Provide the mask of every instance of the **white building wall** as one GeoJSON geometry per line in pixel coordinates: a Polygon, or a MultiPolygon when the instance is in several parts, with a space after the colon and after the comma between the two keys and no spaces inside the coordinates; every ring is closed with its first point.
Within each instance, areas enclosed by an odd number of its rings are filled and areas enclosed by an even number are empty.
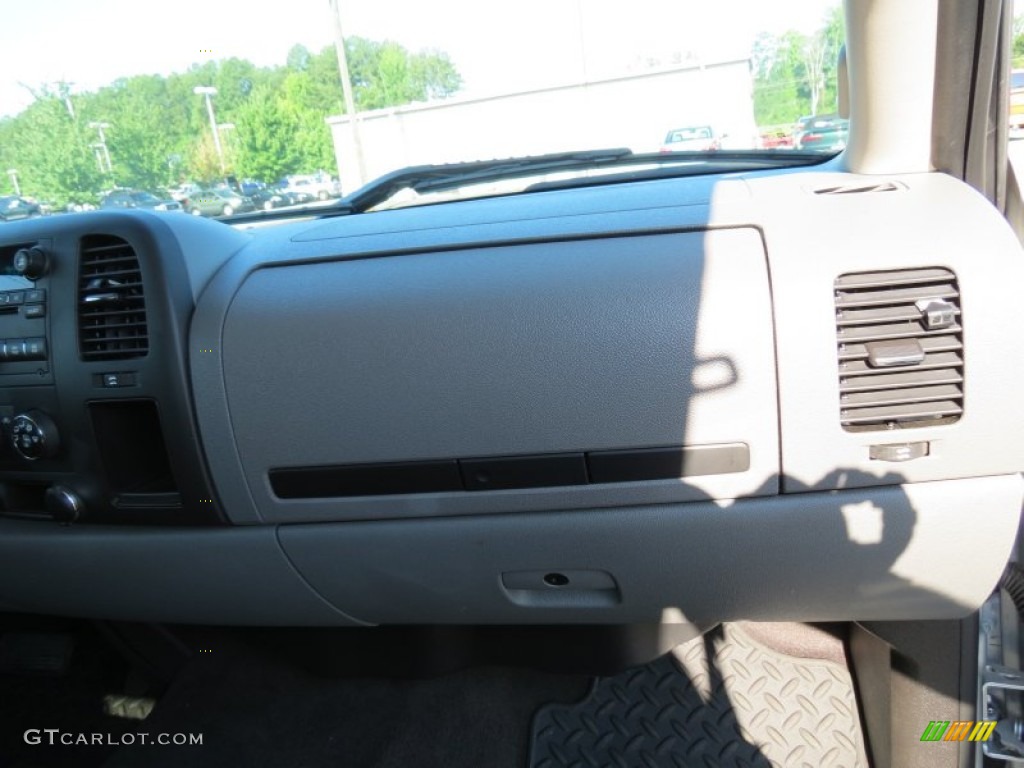
{"type": "MultiPolygon", "coordinates": [[[[432,164],[552,152],[626,146],[637,152],[656,151],[669,130],[693,124],[710,124],[720,134],[727,134],[726,147],[753,147],[756,140],[749,61],[745,59],[702,66],[681,67],[616,78],[482,98],[456,98],[359,113],[359,124],[367,181],[407,165],[432,164]]],[[[348,115],[326,118],[332,132],[341,183],[346,194],[360,186],[351,123],[348,115]]]]}

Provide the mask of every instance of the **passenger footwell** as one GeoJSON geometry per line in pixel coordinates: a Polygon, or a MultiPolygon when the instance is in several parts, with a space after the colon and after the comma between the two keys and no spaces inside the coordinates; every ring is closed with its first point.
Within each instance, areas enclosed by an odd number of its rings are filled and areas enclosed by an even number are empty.
{"type": "Polygon", "coordinates": [[[717,768],[774,766],[822,768],[835,766],[868,767],[852,679],[846,665],[842,641],[820,629],[800,624],[726,624],[654,661],[610,678],[597,678],[588,697],[573,705],[546,705],[533,718],[530,768],[557,768],[572,766],[713,766],[717,768]]]}

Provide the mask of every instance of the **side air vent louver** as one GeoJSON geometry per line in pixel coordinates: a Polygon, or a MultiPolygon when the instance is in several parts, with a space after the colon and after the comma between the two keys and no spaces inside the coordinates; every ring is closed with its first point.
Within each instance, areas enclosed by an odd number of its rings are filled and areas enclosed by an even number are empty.
{"type": "Polygon", "coordinates": [[[142,357],[148,353],[149,342],[141,271],[136,253],[128,243],[118,237],[102,235],[93,235],[82,238],[80,250],[78,316],[80,356],[84,360],[115,360],[142,357]]]}
{"type": "Polygon", "coordinates": [[[898,183],[886,181],[887,182],[874,182],[862,184],[855,184],[839,185],[815,189],[814,193],[820,195],[839,195],[873,193],[902,191],[905,187],[898,183]]]}
{"type": "Polygon", "coordinates": [[[964,403],[964,377],[961,302],[955,274],[942,267],[909,270],[841,275],[835,282],[835,296],[838,345],[841,425],[848,431],[892,430],[952,423],[960,419],[964,403]]]}

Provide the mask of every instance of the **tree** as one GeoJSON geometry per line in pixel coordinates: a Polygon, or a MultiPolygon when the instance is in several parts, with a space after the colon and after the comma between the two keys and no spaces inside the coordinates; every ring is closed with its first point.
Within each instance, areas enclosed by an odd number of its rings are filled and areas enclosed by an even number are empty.
{"type": "Polygon", "coordinates": [[[258,89],[252,93],[249,101],[238,113],[235,119],[238,150],[238,171],[245,177],[271,181],[292,173],[298,172],[302,163],[302,152],[295,138],[302,125],[294,111],[289,109],[285,101],[266,89],[258,89]]]}
{"type": "Polygon", "coordinates": [[[57,93],[41,92],[36,101],[15,118],[5,122],[3,140],[0,144],[0,155],[4,168],[17,168],[22,193],[39,199],[62,204],[70,200],[91,200],[107,183],[97,163],[92,145],[95,141],[95,133],[79,119],[71,119],[64,100],[57,93]]]}
{"type": "MultiPolygon", "coordinates": [[[[335,51],[331,45],[315,54],[298,44],[290,49],[285,65],[261,68],[239,57],[191,65],[186,71],[165,76],[145,75],[120,78],[93,92],[71,94],[65,86],[32,88],[34,102],[16,116],[0,119],[0,167],[17,169],[23,193],[63,206],[67,202],[95,201],[101,192],[115,185],[156,190],[182,180],[185,172],[205,181],[222,177],[204,100],[192,91],[197,86],[217,87],[214,103],[218,123],[235,123],[236,130],[222,136],[226,165],[240,174],[269,181],[287,174],[309,172],[334,166],[334,150],[325,117],[345,112],[335,51]],[[89,123],[106,122],[105,135],[114,174],[103,173],[96,157],[97,132],[89,123]]],[[[370,109],[446,97],[461,88],[461,79],[447,55],[436,50],[412,53],[397,43],[353,38],[346,41],[359,109],[370,109]]],[[[3,173],[0,184],[10,189],[9,177],[3,173]]]]}
{"type": "Polygon", "coordinates": [[[755,117],[760,125],[792,123],[801,115],[834,112],[837,108],[837,90],[836,86],[838,55],[845,36],[843,11],[837,6],[828,11],[822,26],[815,34],[808,36],[792,30],[779,35],[763,34],[756,39],[752,53],[755,117]]]}
{"type": "MultiPolygon", "coordinates": [[[[461,87],[461,79],[447,55],[436,51],[411,54],[402,46],[391,41],[377,42],[358,37],[346,39],[346,50],[356,103],[358,109],[374,109],[449,96],[461,87]]],[[[321,55],[334,55],[332,48],[325,48],[321,55]]],[[[338,78],[336,59],[333,63],[334,78],[338,78]]],[[[340,90],[340,78],[336,85],[340,90]]]]}
{"type": "Polygon", "coordinates": [[[307,48],[300,44],[295,44],[289,51],[287,55],[287,67],[292,70],[299,71],[306,71],[310,64],[311,54],[307,48]]]}
{"type": "Polygon", "coordinates": [[[206,183],[222,178],[224,174],[221,169],[220,160],[211,134],[208,130],[192,142],[187,155],[187,167],[194,178],[206,183]]]}
{"type": "Polygon", "coordinates": [[[170,180],[168,157],[183,151],[182,136],[188,125],[188,113],[179,105],[167,79],[154,75],[147,75],[117,81],[110,87],[91,97],[83,98],[80,113],[90,121],[101,121],[110,124],[105,132],[115,179],[120,184],[152,189],[166,185],[170,180]]]}
{"type": "Polygon", "coordinates": [[[1024,66],[1024,16],[1014,17],[1013,25],[1012,66],[1015,68],[1024,66]]]}
{"type": "Polygon", "coordinates": [[[411,80],[412,92],[417,95],[421,95],[428,100],[446,98],[460,89],[462,84],[461,78],[447,54],[436,50],[432,50],[414,54],[410,58],[409,75],[411,80]]]}
{"type": "Polygon", "coordinates": [[[774,125],[794,122],[799,116],[807,113],[809,108],[803,92],[804,66],[800,54],[804,40],[803,36],[793,30],[781,36],[763,34],[756,40],[752,56],[754,83],[754,105],[755,117],[759,125],[774,125]]]}
{"type": "Polygon", "coordinates": [[[817,89],[818,97],[812,112],[835,112],[838,108],[838,63],[839,53],[845,41],[845,20],[842,8],[836,5],[827,13],[825,24],[814,37],[816,41],[815,45],[820,53],[821,65],[817,89]]]}

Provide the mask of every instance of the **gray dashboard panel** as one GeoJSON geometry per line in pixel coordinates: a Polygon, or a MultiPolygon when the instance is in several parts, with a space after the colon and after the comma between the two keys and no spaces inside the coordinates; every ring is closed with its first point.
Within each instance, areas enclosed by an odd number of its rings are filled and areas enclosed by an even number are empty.
{"type": "MultiPolygon", "coordinates": [[[[532,195],[469,201],[460,205],[386,211],[367,216],[334,218],[323,221],[303,221],[259,229],[251,244],[224,265],[205,288],[193,314],[191,370],[199,429],[221,503],[235,524],[259,523],[262,519],[246,478],[228,407],[222,355],[226,318],[241,284],[256,270],[272,266],[321,263],[510,243],[520,243],[705,229],[713,205],[729,210],[749,199],[749,191],[742,178],[715,176],[576,190],[570,195],[532,195]]],[[[674,489],[647,484],[645,501],[671,500],[674,489]]],[[[630,503],[629,488],[608,490],[607,503],[630,503]]],[[[252,224],[241,228],[257,232],[252,224]]],[[[506,498],[505,507],[515,508],[506,498]]]]}
{"type": "Polygon", "coordinates": [[[987,596],[1000,575],[1014,540],[1024,484],[1018,474],[999,477],[739,500],[725,506],[711,501],[632,508],[437,519],[280,526],[279,535],[284,549],[300,571],[330,602],[373,623],[588,623],[686,621],[697,624],[732,619],[822,621],[826,620],[946,618],[965,616],[987,596]],[[964,519],[967,508],[986,509],[986,515],[964,519]],[[553,587],[542,579],[548,573],[565,576],[553,587]],[[985,559],[966,561],[963,554],[985,551],[985,559]]]}
{"type": "Polygon", "coordinates": [[[247,625],[351,625],[360,623],[330,606],[312,591],[281,552],[273,528],[184,529],[81,526],[65,527],[43,522],[1,520],[0,525],[0,607],[5,609],[122,620],[247,625]]]}
{"type": "MultiPolygon", "coordinates": [[[[1024,410],[1017,385],[1021,339],[1009,312],[1024,261],[1004,220],[968,186],[936,173],[879,179],[844,174],[827,168],[703,181],[701,195],[689,193],[693,179],[471,202],[298,224],[265,231],[220,270],[200,299],[193,326],[193,344],[219,352],[192,358],[199,423],[219,493],[234,522],[293,521],[365,520],[280,527],[280,539],[299,568],[332,602],[367,621],[583,621],[648,620],[673,599],[694,616],[750,618],[932,618],[961,615],[979,604],[995,580],[1015,534],[1020,511],[1024,410]],[[625,484],[598,489],[582,505],[579,493],[553,489],[477,494],[460,510],[458,499],[384,499],[347,501],[295,500],[282,508],[251,459],[261,453],[265,471],[275,449],[253,424],[274,427],[279,417],[256,415],[261,400],[250,393],[241,425],[235,410],[239,388],[292,391],[274,359],[230,340],[261,340],[239,321],[259,321],[260,310],[285,319],[287,300],[267,275],[327,275],[340,296],[349,288],[340,270],[361,261],[382,280],[388,262],[428,264],[460,254],[485,254],[569,242],[670,241],[685,232],[755,229],[766,251],[773,331],[770,347],[778,352],[778,445],[787,499],[768,497],[710,502],[721,494],[688,486],[689,503],[678,503],[678,483],[625,484]],[[840,429],[832,282],[840,273],[923,266],[953,268],[965,292],[968,414],[958,424],[912,431],[933,446],[927,458],[894,465],[869,459],[868,447],[885,436],[845,433],[840,429]],[[600,585],[599,594],[560,607],[525,588],[553,566],[600,585]],[[879,519],[884,540],[911,534],[902,550],[873,546],[879,519]],[[843,194],[818,194],[837,185],[843,194]]],[[[716,256],[703,266],[708,293],[727,298],[731,274],[712,277],[706,265],[730,263],[716,256]]],[[[355,456],[342,436],[325,441],[332,457],[355,456]]],[[[706,327],[712,340],[726,327],[751,330],[730,315],[730,322],[706,327]]],[[[351,409],[336,392],[326,392],[334,413],[351,409]]],[[[773,379],[771,362],[745,379],[773,379]]],[[[432,456],[423,429],[413,446],[432,456]]],[[[723,297],[720,304],[734,314],[744,305],[723,297]]],[[[517,278],[553,273],[549,264],[517,278]]],[[[329,314],[345,316],[344,304],[328,306],[329,314]]],[[[436,358],[423,361],[439,381],[436,358]]],[[[434,343],[419,325],[410,334],[434,343]]],[[[438,277],[438,293],[453,297],[438,277]]],[[[321,395],[303,382],[300,391],[321,395]]],[[[399,412],[411,424],[416,414],[399,412]]]]}
{"type": "MultiPolygon", "coordinates": [[[[996,581],[1018,528],[1024,463],[1024,401],[1018,391],[1024,340],[1015,317],[1024,256],[1000,214],[967,186],[939,174],[862,178],[824,167],[814,170],[669,180],[491,199],[268,227],[245,235],[185,216],[135,216],[132,221],[173,236],[190,262],[183,279],[198,298],[188,341],[196,419],[218,498],[238,528],[165,528],[0,521],[0,606],[10,609],[127,619],[217,623],[349,625],[364,622],[546,623],[729,619],[904,619],[960,616],[978,605],[996,581]],[[870,459],[870,445],[893,440],[888,433],[850,433],[840,430],[833,282],[838,274],[933,266],[955,271],[965,319],[965,414],[957,424],[908,429],[899,436],[929,442],[928,456],[897,464],[870,459]],[[739,445],[750,454],[749,470],[674,480],[393,497],[275,499],[265,473],[274,466],[627,449],[656,445],[739,445]]],[[[12,225],[11,232],[67,233],[92,220],[100,230],[112,219],[100,215],[12,225]]],[[[71,321],[71,300],[51,315],[71,321]]]]}
{"type": "Polygon", "coordinates": [[[761,238],[753,228],[528,244],[259,269],[248,276],[233,299],[223,331],[222,358],[231,421],[252,497],[264,521],[396,517],[558,509],[761,495],[777,493],[778,441],[770,292],[761,238]],[[277,499],[268,488],[267,471],[276,468],[641,448],[678,444],[698,446],[741,442],[750,448],[750,467],[744,471],[675,480],[566,488],[397,495],[375,498],[277,499]]]}

